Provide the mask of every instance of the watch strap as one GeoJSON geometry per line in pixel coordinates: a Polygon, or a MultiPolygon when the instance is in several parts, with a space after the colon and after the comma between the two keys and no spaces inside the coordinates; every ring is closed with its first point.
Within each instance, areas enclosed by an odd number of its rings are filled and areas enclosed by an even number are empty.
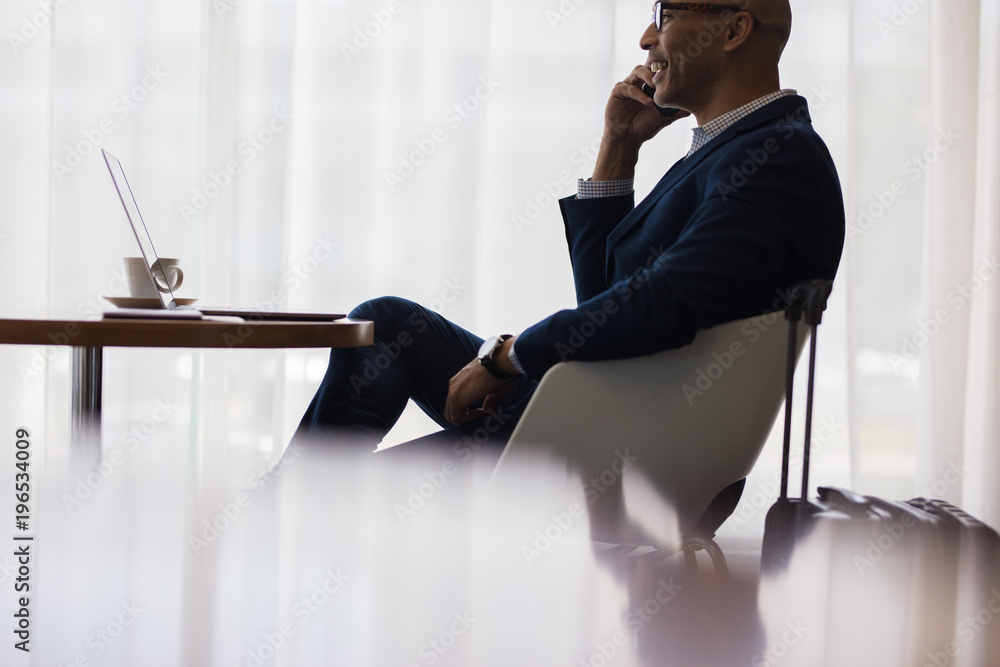
{"type": "Polygon", "coordinates": [[[514,336],[510,334],[505,334],[497,337],[497,341],[490,350],[479,358],[481,365],[492,375],[498,379],[509,380],[519,377],[517,373],[509,373],[500,368],[496,357],[505,342],[514,336]]]}

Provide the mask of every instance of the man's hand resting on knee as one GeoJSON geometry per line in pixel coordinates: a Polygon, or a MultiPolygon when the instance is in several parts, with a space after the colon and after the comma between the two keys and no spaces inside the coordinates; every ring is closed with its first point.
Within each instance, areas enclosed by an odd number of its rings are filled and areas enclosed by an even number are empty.
{"type": "MultiPolygon", "coordinates": [[[[478,358],[471,361],[449,380],[449,387],[444,409],[444,418],[454,424],[462,424],[482,418],[497,410],[501,404],[501,398],[512,386],[511,381],[494,377],[482,364],[478,358]]],[[[497,363],[501,370],[513,374],[518,372],[507,357],[515,339],[506,340],[496,357],[497,363]]]]}

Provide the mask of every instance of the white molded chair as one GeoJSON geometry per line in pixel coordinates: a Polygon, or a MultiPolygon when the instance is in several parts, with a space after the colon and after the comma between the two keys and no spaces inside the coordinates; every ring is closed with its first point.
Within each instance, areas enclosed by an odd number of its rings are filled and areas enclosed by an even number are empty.
{"type": "MultiPolygon", "coordinates": [[[[517,489],[519,473],[541,457],[562,464],[580,482],[609,469],[617,453],[626,451],[636,461],[620,474],[620,486],[589,498],[590,537],[593,541],[685,551],[690,559],[695,548],[706,548],[715,561],[718,549],[712,540],[717,529],[736,507],[746,478],[759,455],[783,403],[789,326],[782,311],[771,314],[728,323],[700,331],[690,345],[649,356],[616,361],[559,363],[544,375],[518,424],[490,480],[491,489],[517,489]],[[650,490],[677,515],[672,539],[658,539],[634,520],[639,503],[630,508],[630,485],[650,490]]],[[[807,333],[800,326],[797,352],[801,352],[807,333]]]]}

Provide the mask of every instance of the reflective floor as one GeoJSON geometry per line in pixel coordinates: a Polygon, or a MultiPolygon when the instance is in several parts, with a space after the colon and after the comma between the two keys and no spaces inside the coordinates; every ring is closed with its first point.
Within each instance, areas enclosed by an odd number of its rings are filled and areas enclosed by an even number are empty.
{"type": "MultiPolygon", "coordinates": [[[[730,572],[723,577],[702,552],[695,569],[679,554],[592,542],[592,497],[566,468],[539,462],[505,485],[489,485],[494,462],[487,457],[462,461],[415,455],[391,459],[302,447],[289,452],[273,472],[248,476],[244,485],[170,487],[154,461],[109,476],[92,488],[51,490],[39,508],[40,527],[34,553],[30,657],[3,646],[3,665],[211,665],[258,667],[277,665],[337,665],[385,667],[424,665],[626,666],[833,665],[1000,665],[989,641],[998,634],[988,594],[976,630],[966,627],[951,646],[906,653],[895,648],[915,641],[906,607],[914,598],[899,594],[913,584],[865,575],[860,594],[841,582],[831,589],[822,543],[782,580],[759,579],[759,541],[722,541],[730,572]],[[860,626],[879,627],[880,644],[861,636],[860,626]],[[900,600],[901,607],[872,601],[900,600]]],[[[640,503],[625,495],[627,519],[642,525],[669,524],[669,509],[648,496],[640,503]]]]}

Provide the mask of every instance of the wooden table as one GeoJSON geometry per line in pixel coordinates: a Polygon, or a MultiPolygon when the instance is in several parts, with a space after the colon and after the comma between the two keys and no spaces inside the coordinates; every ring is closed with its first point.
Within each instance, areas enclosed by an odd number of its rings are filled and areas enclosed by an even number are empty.
{"type": "Polygon", "coordinates": [[[365,346],[373,344],[374,328],[373,322],[345,319],[329,322],[224,322],[201,320],[125,319],[77,320],[0,319],[0,344],[72,346],[71,462],[74,467],[91,465],[101,461],[100,443],[103,347],[256,348],[320,348],[365,346]]]}

